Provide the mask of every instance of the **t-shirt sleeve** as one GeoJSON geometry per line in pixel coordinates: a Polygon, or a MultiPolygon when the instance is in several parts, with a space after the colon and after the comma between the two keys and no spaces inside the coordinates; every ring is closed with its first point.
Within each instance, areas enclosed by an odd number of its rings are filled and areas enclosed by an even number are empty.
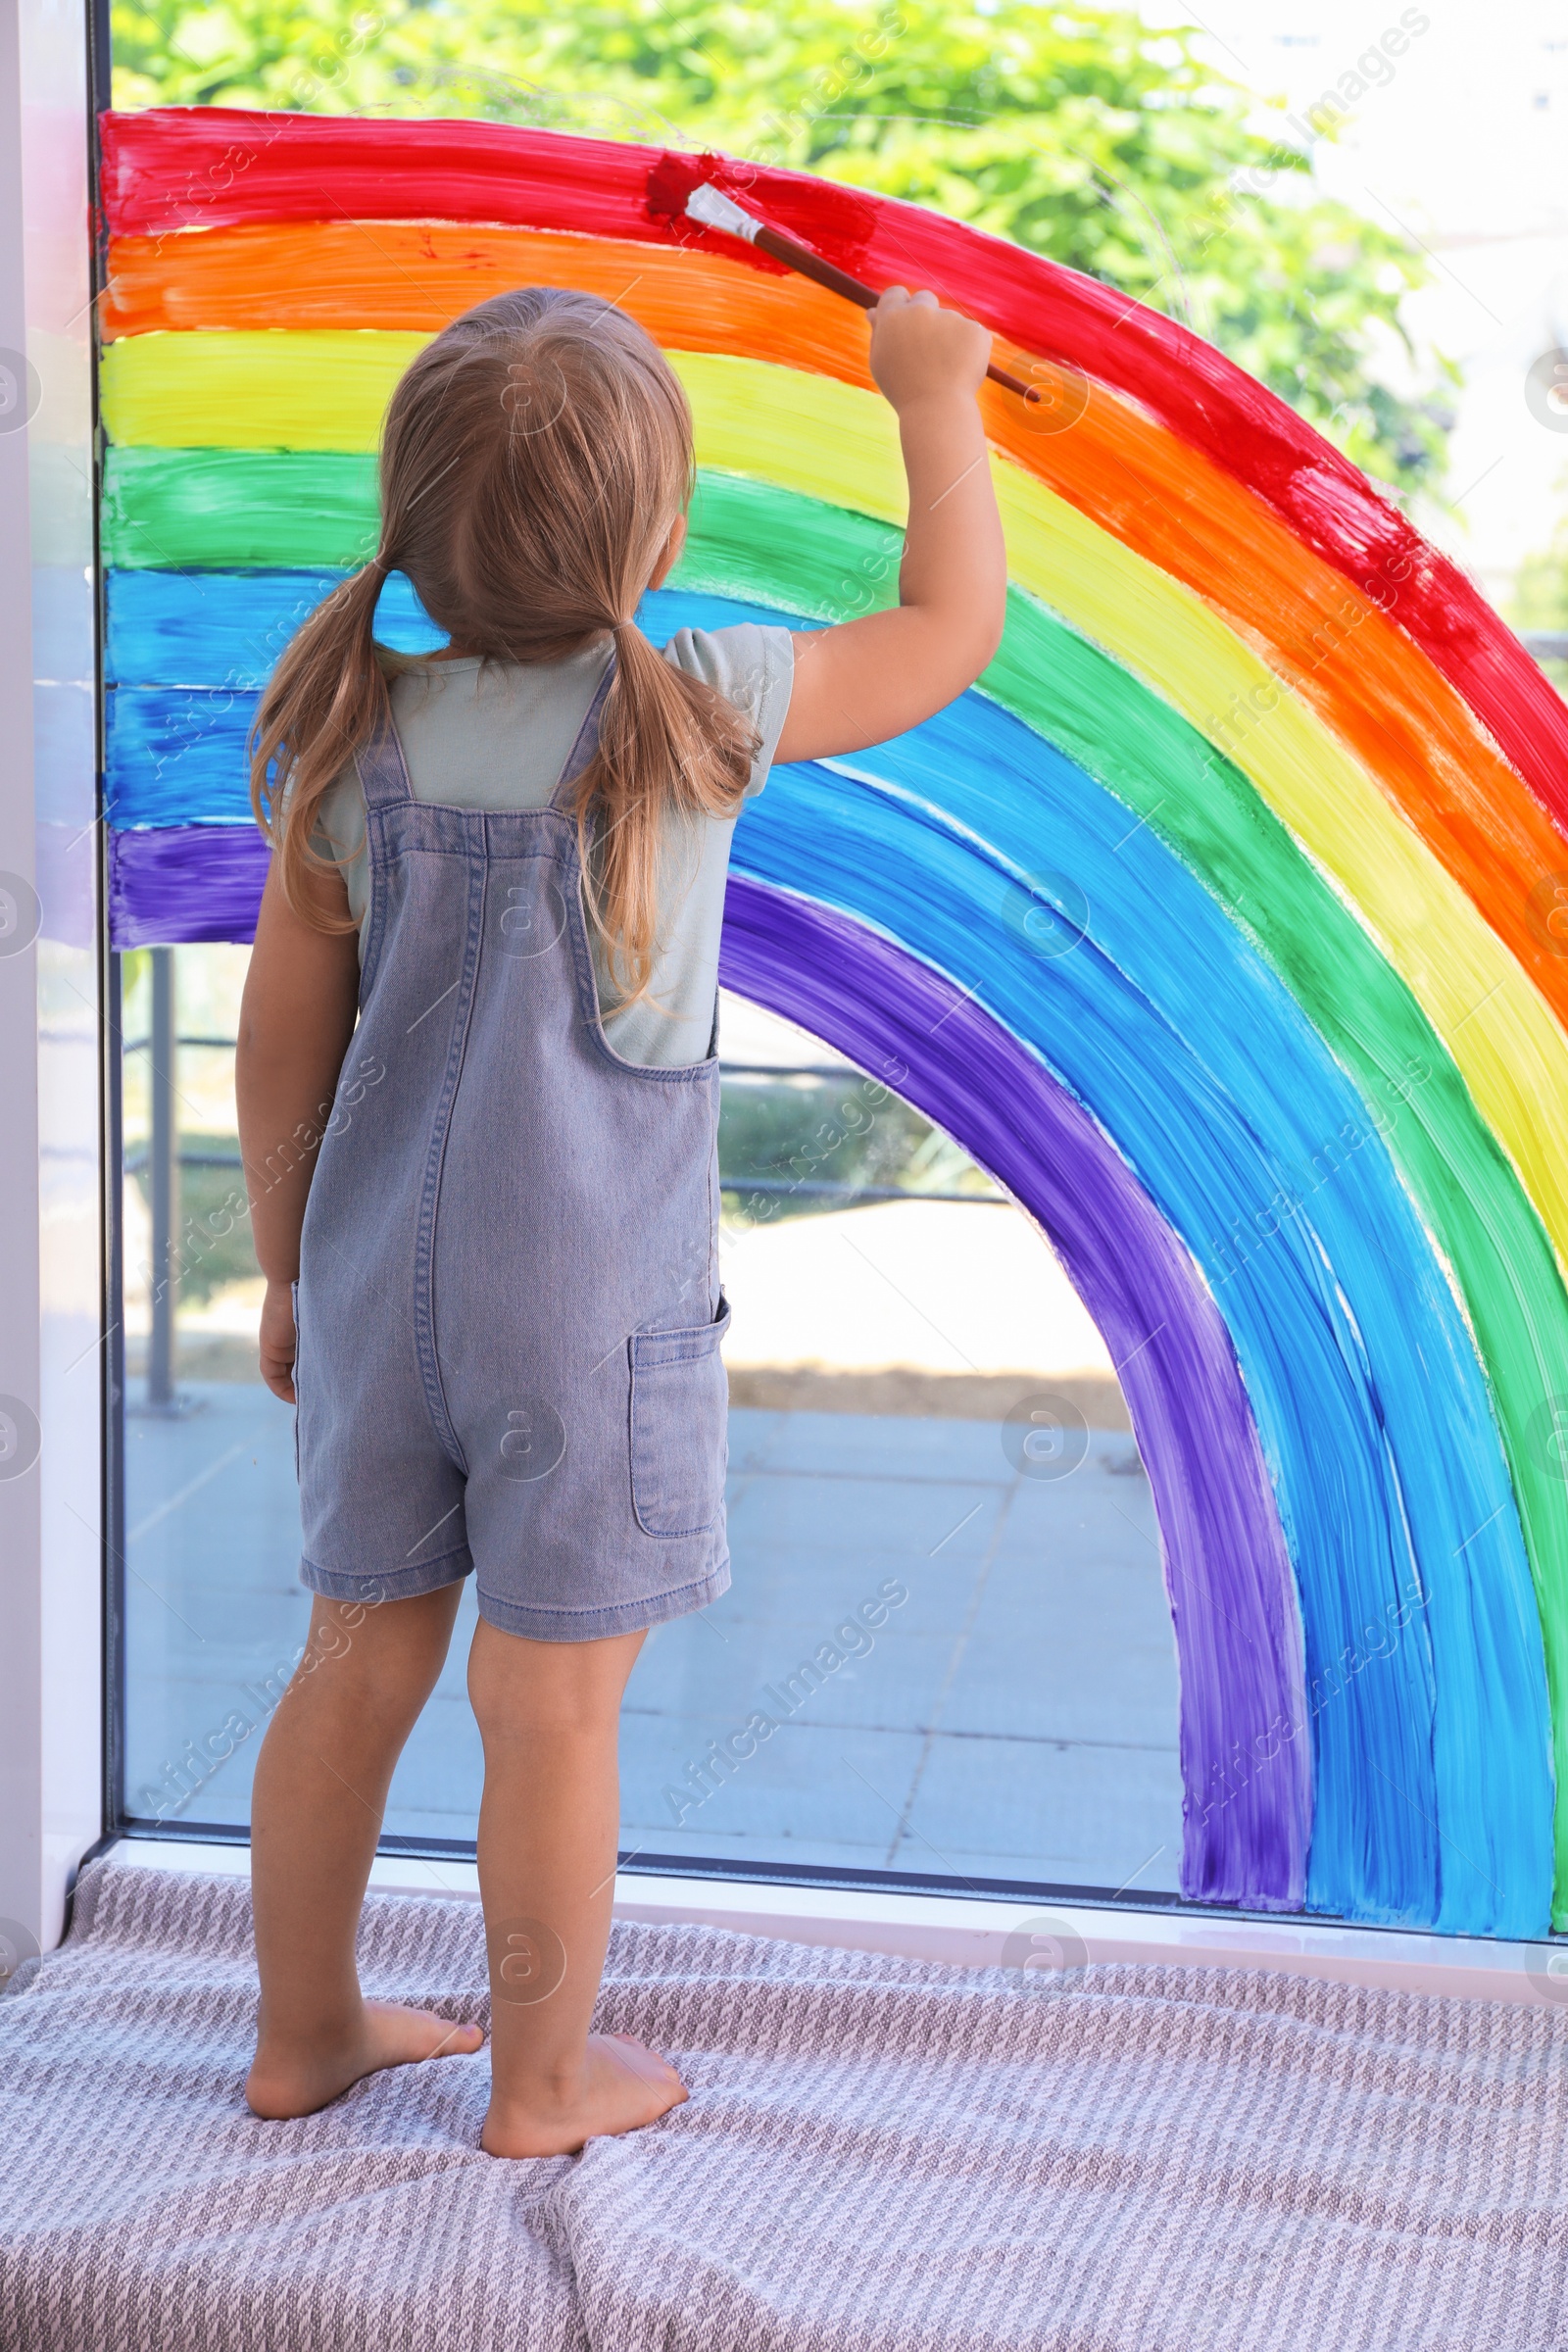
{"type": "Polygon", "coordinates": [[[742,622],[713,632],[681,628],[664,647],[664,658],[688,674],[702,678],[734,705],[755,725],[760,740],[754,760],[747,798],[762,790],[788,712],[793,683],[793,642],[789,629],[742,622]]]}
{"type": "Polygon", "coordinates": [[[356,769],[351,764],[327,787],[318,805],[311,838],[313,849],[322,858],[340,864],[354,921],[363,926],[368,903],[368,876],[365,804],[356,769]]]}

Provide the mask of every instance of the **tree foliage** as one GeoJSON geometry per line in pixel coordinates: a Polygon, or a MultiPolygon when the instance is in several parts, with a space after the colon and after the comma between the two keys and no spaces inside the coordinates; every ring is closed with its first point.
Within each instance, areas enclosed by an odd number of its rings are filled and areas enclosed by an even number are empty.
{"type": "Polygon", "coordinates": [[[1405,493],[1440,482],[1448,424],[1446,364],[1413,349],[1400,321],[1402,296],[1425,280],[1425,258],[1402,239],[1319,193],[1304,154],[1256,132],[1257,100],[1204,66],[1186,32],[1153,34],[1128,10],[1016,0],[940,7],[927,0],[796,0],[778,12],[717,0],[585,0],[569,12],[515,0],[252,0],[205,8],[174,0],[115,0],[117,104],[217,104],[408,114],[468,114],[727,150],[935,206],[1107,282],[1185,320],[1288,400],[1366,467],[1405,493]]]}

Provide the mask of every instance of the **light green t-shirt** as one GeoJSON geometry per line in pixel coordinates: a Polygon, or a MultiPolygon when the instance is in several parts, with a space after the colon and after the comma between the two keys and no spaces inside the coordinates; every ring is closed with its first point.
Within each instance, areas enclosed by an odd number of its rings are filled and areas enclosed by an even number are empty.
{"type": "MultiPolygon", "coordinates": [[[[393,714],[416,800],[485,811],[530,809],[547,806],[611,657],[608,639],[554,663],[482,665],[478,658],[411,663],[390,682],[393,714]]],[[[725,882],[734,818],[672,817],[661,846],[660,925],[649,996],[619,1011],[599,940],[591,934],[606,1038],[625,1060],[646,1065],[682,1066],[707,1058],[713,1025],[725,882]]],[[[682,629],[665,646],[664,659],[714,687],[748,716],[760,738],[746,797],[762,789],[787,713],[793,680],[793,647],[787,629],[745,623],[710,633],[682,629]]],[[[315,840],[323,852],[344,860],[344,879],[363,946],[370,890],[362,789],[352,766],[335,781],[321,801],[315,840]]]]}

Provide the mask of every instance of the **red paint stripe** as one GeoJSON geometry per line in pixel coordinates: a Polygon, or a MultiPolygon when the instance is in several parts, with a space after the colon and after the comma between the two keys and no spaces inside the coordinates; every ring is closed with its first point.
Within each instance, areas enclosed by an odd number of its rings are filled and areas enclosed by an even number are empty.
{"type": "MultiPolygon", "coordinates": [[[[931,286],[1029,351],[1071,363],[1132,399],[1266,501],[1298,536],[1407,630],[1476,713],[1559,825],[1568,832],[1568,707],[1464,574],[1421,536],[1345,457],[1276,397],[1189,330],[1094,280],[934,213],[792,172],[727,162],[715,175],[750,204],[846,269],[878,284],[904,280],[931,286]]],[[[735,256],[749,250],[648,211],[649,172],[705,175],[700,159],[665,159],[659,150],[479,122],[362,119],[192,108],[103,117],[104,199],[112,231],[151,233],[270,219],[420,219],[503,222],[661,243],[710,243],[735,256]]]]}

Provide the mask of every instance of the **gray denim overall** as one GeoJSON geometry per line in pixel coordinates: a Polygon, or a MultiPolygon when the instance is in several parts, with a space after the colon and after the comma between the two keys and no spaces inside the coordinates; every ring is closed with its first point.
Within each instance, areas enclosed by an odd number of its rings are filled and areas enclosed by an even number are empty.
{"type": "Polygon", "coordinates": [[[475,812],[416,800],[391,722],[360,757],[371,879],[359,1014],[307,1201],[297,1292],[297,1437],[306,1586],[331,1596],[368,1601],[426,1592],[475,1570],[479,1611],[499,1629],[542,1640],[582,1641],[646,1628],[713,1599],[729,1583],[725,1531],[726,1386],[719,1348],[729,1318],[716,1274],[718,1063],[646,1068],[622,1061],[604,1036],[580,893],[575,822],[564,803],[593,752],[606,678],[547,808],[475,812]]]}

